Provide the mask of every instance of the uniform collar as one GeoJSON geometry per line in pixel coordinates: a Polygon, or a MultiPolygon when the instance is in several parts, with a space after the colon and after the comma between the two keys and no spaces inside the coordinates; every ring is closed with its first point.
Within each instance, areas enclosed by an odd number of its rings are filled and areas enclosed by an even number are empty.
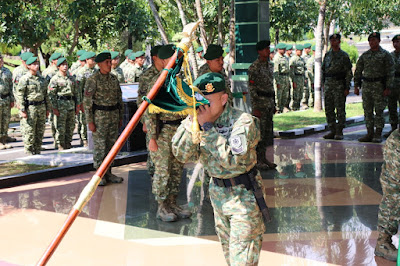
{"type": "Polygon", "coordinates": [[[230,121],[232,116],[233,108],[229,105],[231,104],[227,103],[225,104],[225,108],[224,110],[217,120],[216,120],[214,124],[220,124],[225,125],[229,124],[230,121]]]}

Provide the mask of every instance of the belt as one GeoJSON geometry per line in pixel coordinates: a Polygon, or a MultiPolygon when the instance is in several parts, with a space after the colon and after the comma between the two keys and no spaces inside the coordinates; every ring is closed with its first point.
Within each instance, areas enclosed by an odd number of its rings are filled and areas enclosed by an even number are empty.
{"type": "Polygon", "coordinates": [[[229,179],[225,179],[217,178],[213,177],[213,181],[216,186],[229,188],[230,187],[239,185],[243,184],[247,190],[251,190],[255,197],[258,206],[263,216],[267,222],[271,220],[268,207],[263,196],[263,192],[257,181],[255,177],[257,174],[257,168],[255,167],[248,172],[235,177],[229,179]]]}
{"type": "Polygon", "coordinates": [[[258,91],[257,94],[258,96],[269,97],[273,97],[275,96],[274,92],[270,92],[258,91]]]}
{"type": "Polygon", "coordinates": [[[3,99],[4,99],[10,96],[10,93],[7,94],[1,95],[0,94],[0,98],[3,99]]]}
{"type": "Polygon", "coordinates": [[[115,110],[120,109],[120,105],[118,102],[116,105],[110,106],[96,105],[94,102],[93,105],[93,113],[96,110],[110,111],[114,111],[115,110]]]}
{"type": "Polygon", "coordinates": [[[45,100],[39,101],[30,101],[26,100],[25,103],[25,105],[31,105],[35,106],[45,104],[46,102],[45,100]]]}
{"type": "Polygon", "coordinates": [[[72,100],[76,101],[76,97],[74,96],[57,96],[57,100],[72,100]]]}
{"type": "Polygon", "coordinates": [[[279,73],[279,75],[286,76],[289,74],[287,73],[279,73]]]}
{"type": "Polygon", "coordinates": [[[332,73],[328,74],[330,73],[324,74],[325,79],[326,78],[336,78],[338,80],[344,80],[346,78],[346,74],[344,72],[340,72],[338,73],[332,73]]]}
{"type": "Polygon", "coordinates": [[[305,74],[299,74],[295,73],[296,76],[303,76],[305,74]]]}
{"type": "Polygon", "coordinates": [[[395,75],[393,75],[397,78],[399,78],[400,76],[400,72],[395,72],[395,75]]]}
{"type": "Polygon", "coordinates": [[[182,119],[177,119],[179,120],[159,120],[162,124],[175,125],[180,125],[182,121],[182,119]]]}
{"type": "Polygon", "coordinates": [[[387,77],[382,77],[372,78],[362,77],[362,80],[369,82],[381,82],[385,81],[385,78],[387,77]]]}

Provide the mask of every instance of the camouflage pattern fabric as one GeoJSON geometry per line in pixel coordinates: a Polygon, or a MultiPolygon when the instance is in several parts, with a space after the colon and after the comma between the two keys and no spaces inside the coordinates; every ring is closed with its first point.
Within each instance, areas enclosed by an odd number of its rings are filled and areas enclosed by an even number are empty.
{"type": "Polygon", "coordinates": [[[257,149],[265,153],[266,147],[273,144],[273,116],[275,112],[275,96],[273,84],[273,77],[271,67],[269,61],[263,62],[258,59],[248,68],[249,84],[249,91],[253,110],[259,110],[261,114],[260,120],[261,138],[259,143],[257,149]]]}
{"type": "Polygon", "coordinates": [[[54,65],[50,65],[43,71],[42,76],[46,78],[48,82],[49,82],[54,75],[58,72],[58,68],[54,65]]]}
{"type": "Polygon", "coordinates": [[[121,83],[125,83],[124,75],[123,70],[119,67],[117,67],[111,70],[112,75],[113,73],[116,77],[117,76],[119,82],[121,83]]]}
{"type": "Polygon", "coordinates": [[[279,111],[282,112],[284,108],[289,104],[290,100],[289,96],[290,92],[290,88],[289,71],[290,70],[289,66],[289,62],[287,58],[279,53],[276,53],[273,60],[274,68],[273,72],[274,80],[274,88],[276,97],[276,101],[277,105],[279,111]],[[279,89],[278,87],[279,84],[279,89]]]}
{"type": "Polygon", "coordinates": [[[303,97],[304,101],[302,101],[310,107],[314,107],[314,76],[315,58],[313,54],[306,62],[306,66],[307,70],[306,73],[306,79],[308,80],[307,84],[309,93],[309,97],[308,98],[306,96],[303,97]],[[309,100],[308,101],[304,100],[307,98],[309,100]]]}
{"type": "Polygon", "coordinates": [[[12,80],[12,74],[9,69],[4,66],[0,68],[0,125],[0,139],[7,136],[7,132],[9,127],[9,123],[11,116],[11,108],[10,103],[14,102],[14,98],[12,80]]]}
{"type": "MultiPolygon", "coordinates": [[[[218,73],[220,74],[224,77],[226,89],[226,93],[228,94],[228,101],[230,105],[233,105],[233,97],[231,87],[231,83],[229,78],[226,74],[224,69],[223,69],[218,73]]],[[[207,63],[204,63],[199,69],[198,73],[198,77],[207,73],[208,73],[212,72],[207,63]]]]}
{"type": "Polygon", "coordinates": [[[125,59],[119,66],[123,71],[124,72],[127,70],[125,68],[129,65],[130,65],[128,61],[128,59],[125,59]]]}
{"type": "Polygon", "coordinates": [[[311,54],[304,54],[302,57],[303,61],[304,60],[306,68],[305,75],[305,79],[304,90],[302,99],[302,103],[307,105],[309,106],[310,97],[311,91],[311,81],[312,83],[314,82],[309,79],[308,70],[309,72],[307,64],[308,60],[312,57],[311,54]]]}
{"type": "Polygon", "coordinates": [[[57,144],[64,148],[68,147],[72,141],[73,133],[75,126],[75,111],[76,105],[79,105],[81,101],[80,96],[78,89],[77,83],[74,77],[67,74],[67,76],[63,76],[59,71],[50,81],[48,88],[48,92],[51,103],[53,109],[57,109],[59,112],[59,116],[54,115],[54,124],[56,128],[55,140],[57,144]],[[73,97],[76,99],[63,99],[59,99],[59,97],[73,97]]]}
{"type": "Polygon", "coordinates": [[[48,112],[51,108],[51,104],[47,92],[47,80],[38,74],[34,76],[29,72],[20,78],[15,95],[16,100],[22,111],[27,112],[27,118],[22,118],[21,121],[22,126],[24,147],[26,152],[36,154],[40,154],[45,127],[46,115],[46,109],[48,112]],[[46,101],[42,104],[25,106],[25,100],[32,102],[46,101]]]}
{"type": "Polygon", "coordinates": [[[26,68],[22,63],[21,65],[15,68],[12,73],[13,91],[15,93],[16,86],[18,85],[20,78],[28,72],[28,68],[26,68]]]}
{"type": "Polygon", "coordinates": [[[87,123],[94,123],[97,131],[92,133],[94,146],[93,155],[93,162],[94,168],[98,168],[114,144],[118,137],[119,131],[119,125],[123,117],[123,108],[122,93],[119,82],[116,76],[112,74],[101,74],[100,72],[96,72],[86,80],[83,102],[85,112],[87,115],[87,123]],[[93,104],[100,106],[114,106],[119,104],[119,109],[110,111],[93,109],[93,104]]]}
{"type": "Polygon", "coordinates": [[[134,65],[128,68],[124,69],[124,72],[125,76],[124,76],[126,84],[127,83],[131,83],[138,82],[139,80],[139,76],[143,73],[144,69],[143,67],[139,67],[138,65],[134,64],[134,65]]]}
{"type": "Polygon", "coordinates": [[[298,110],[300,109],[300,105],[304,91],[305,78],[305,74],[306,68],[304,60],[299,56],[295,55],[290,58],[289,66],[290,68],[290,77],[292,81],[292,83],[296,83],[296,88],[293,87],[292,97],[293,101],[292,108],[294,110],[298,110]]]}
{"type": "Polygon", "coordinates": [[[389,52],[388,52],[380,47],[378,51],[373,51],[369,50],[361,55],[357,62],[354,78],[355,87],[361,87],[362,91],[363,106],[366,123],[366,127],[372,129],[375,127],[378,129],[383,129],[384,125],[383,111],[387,105],[382,91],[392,84],[394,75],[394,66],[393,59],[389,52]],[[364,78],[373,79],[382,78],[384,81],[373,81],[361,80],[364,78]]]}
{"type": "Polygon", "coordinates": [[[400,216],[398,205],[400,198],[400,181],[399,177],[400,161],[400,136],[399,129],[396,129],[387,139],[383,149],[383,155],[384,161],[380,177],[381,187],[382,185],[383,196],[379,207],[377,232],[387,234],[390,236],[397,235],[400,216]]]}
{"type": "Polygon", "coordinates": [[[80,60],[78,60],[74,62],[69,69],[69,70],[72,76],[73,74],[73,72],[80,67],[80,60]]]}
{"type": "MultiPolygon", "coordinates": [[[[203,164],[205,169],[211,177],[222,178],[231,178],[247,172],[254,167],[257,161],[256,147],[260,138],[260,133],[258,120],[240,110],[233,108],[227,104],[222,114],[214,123],[214,127],[205,132],[201,132],[201,144],[194,144],[192,140],[191,121],[190,117],[186,118],[179,127],[172,141],[173,153],[180,162],[198,161],[203,164]]],[[[209,186],[209,192],[214,212],[214,217],[217,234],[221,242],[226,261],[230,265],[257,265],[262,243],[262,235],[265,230],[263,219],[252,192],[247,190],[241,185],[228,188],[216,186],[212,180],[209,186]]],[[[258,173],[256,177],[259,185],[263,188],[261,175],[258,173]]]]}
{"type": "Polygon", "coordinates": [[[396,128],[399,123],[397,108],[398,108],[398,104],[400,101],[400,53],[396,53],[394,50],[391,54],[393,58],[395,71],[396,75],[394,78],[391,88],[390,87],[391,93],[389,98],[388,96],[389,121],[391,125],[396,125],[396,128]]]}
{"type": "Polygon", "coordinates": [[[337,51],[329,50],[325,56],[322,65],[322,82],[324,89],[325,111],[328,127],[333,131],[342,129],[345,127],[346,117],[345,107],[346,97],[344,94],[344,90],[350,90],[350,83],[353,77],[352,70],[352,65],[349,57],[347,53],[341,50],[337,51]]]}

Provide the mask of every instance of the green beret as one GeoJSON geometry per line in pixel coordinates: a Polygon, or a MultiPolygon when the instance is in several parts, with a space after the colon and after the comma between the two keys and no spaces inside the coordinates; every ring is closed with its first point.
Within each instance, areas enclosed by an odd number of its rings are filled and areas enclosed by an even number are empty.
{"type": "Polygon", "coordinates": [[[264,40],[257,42],[256,47],[256,49],[257,51],[264,50],[264,49],[269,47],[270,45],[270,41],[268,40],[264,40]]]}
{"type": "Polygon", "coordinates": [[[58,57],[57,63],[57,67],[61,65],[62,63],[66,61],[66,58],[64,57],[60,57],[59,59],[58,57]]]}
{"type": "Polygon", "coordinates": [[[309,48],[311,48],[312,44],[311,46],[311,43],[305,43],[303,46],[304,49],[309,48]]]}
{"type": "Polygon", "coordinates": [[[167,59],[171,57],[175,52],[176,51],[172,48],[174,47],[173,44],[168,44],[163,46],[159,49],[158,54],[157,54],[160,59],[167,59]]]}
{"type": "Polygon", "coordinates": [[[159,45],[155,45],[157,46],[152,47],[150,53],[151,56],[157,56],[159,49],[163,46],[159,45]]]}
{"type": "Polygon", "coordinates": [[[81,61],[86,60],[92,58],[96,56],[96,54],[97,53],[88,51],[86,52],[82,55],[81,54],[80,59],[81,61]]]}
{"type": "Polygon", "coordinates": [[[304,48],[304,46],[300,44],[298,44],[295,46],[296,50],[303,50],[304,48]]]}
{"type": "Polygon", "coordinates": [[[125,56],[129,56],[133,51],[130,49],[126,49],[128,50],[125,50],[124,54],[125,56]]]}
{"type": "Polygon", "coordinates": [[[50,56],[49,60],[52,61],[52,60],[56,60],[62,56],[62,54],[57,52],[55,53],[54,53],[50,56]]]}
{"type": "Polygon", "coordinates": [[[22,54],[21,53],[21,58],[23,61],[27,61],[28,59],[34,55],[34,54],[30,52],[26,52],[22,54]]]}
{"type": "Polygon", "coordinates": [[[201,46],[196,49],[196,53],[202,52],[204,50],[202,46],[201,46]]]}
{"type": "Polygon", "coordinates": [[[341,40],[341,35],[336,33],[337,34],[332,34],[329,38],[329,40],[334,39],[341,40]]]}
{"type": "Polygon", "coordinates": [[[286,49],[286,44],[282,43],[280,43],[276,45],[276,49],[286,49]]]}
{"type": "Polygon", "coordinates": [[[369,42],[370,38],[378,38],[376,39],[381,40],[380,37],[380,33],[378,32],[374,32],[372,33],[368,36],[368,40],[369,42]]]}
{"type": "Polygon", "coordinates": [[[271,53],[275,51],[275,48],[273,47],[271,47],[270,50],[271,53]]]}
{"type": "Polygon", "coordinates": [[[394,36],[392,40],[393,43],[395,40],[400,40],[400,34],[398,34],[394,36]]]}
{"type": "Polygon", "coordinates": [[[136,57],[137,58],[145,55],[145,52],[143,51],[139,51],[135,53],[136,57]]]}
{"type": "Polygon", "coordinates": [[[100,53],[96,56],[95,61],[95,62],[100,63],[108,59],[111,59],[111,53],[108,51],[104,51],[100,53]]]}
{"type": "Polygon", "coordinates": [[[135,52],[131,52],[128,56],[129,59],[134,60],[136,59],[136,53],[135,52]]]}
{"type": "Polygon", "coordinates": [[[293,44],[287,44],[286,46],[286,50],[292,50],[293,48],[293,44]]]}
{"type": "Polygon", "coordinates": [[[207,60],[211,60],[216,59],[222,56],[223,54],[223,50],[221,46],[219,45],[214,44],[210,44],[207,49],[206,53],[204,54],[204,58],[207,60]]]}
{"type": "Polygon", "coordinates": [[[316,45],[312,46],[312,51],[315,51],[316,50],[316,46],[314,46],[316,45]]]}
{"type": "Polygon", "coordinates": [[[117,51],[112,51],[111,54],[111,59],[115,59],[115,58],[119,57],[119,52],[117,51]]]}
{"type": "Polygon", "coordinates": [[[197,78],[193,84],[195,86],[200,89],[201,92],[205,95],[207,95],[223,91],[224,93],[225,91],[225,82],[224,78],[221,74],[213,72],[209,72],[197,78]]]}
{"type": "Polygon", "coordinates": [[[37,61],[37,57],[33,56],[32,56],[26,60],[26,64],[29,65],[37,61]]]}
{"type": "Polygon", "coordinates": [[[229,53],[230,52],[230,48],[228,47],[227,47],[223,50],[227,53],[229,53]]]}
{"type": "Polygon", "coordinates": [[[83,54],[87,51],[84,50],[78,50],[76,54],[78,56],[84,55],[83,54]]]}

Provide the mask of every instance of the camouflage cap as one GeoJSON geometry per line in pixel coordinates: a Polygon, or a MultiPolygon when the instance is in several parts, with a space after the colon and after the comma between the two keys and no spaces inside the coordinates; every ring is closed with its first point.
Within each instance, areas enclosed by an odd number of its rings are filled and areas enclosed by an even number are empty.
{"type": "Polygon", "coordinates": [[[304,46],[300,44],[297,44],[295,47],[296,50],[303,50],[304,48],[304,46]]]}
{"type": "Polygon", "coordinates": [[[392,39],[392,43],[393,42],[397,40],[399,40],[400,42],[400,34],[395,35],[392,39]]]}
{"type": "Polygon", "coordinates": [[[86,51],[87,50],[78,50],[76,54],[78,56],[79,56],[83,55],[86,51]]]}
{"type": "Polygon", "coordinates": [[[311,46],[311,43],[305,43],[304,45],[303,43],[303,48],[306,49],[307,48],[311,48],[312,44],[311,46]]]}
{"type": "Polygon", "coordinates": [[[129,56],[133,51],[130,49],[126,49],[128,50],[125,50],[124,54],[125,56],[129,56]]]}
{"type": "Polygon", "coordinates": [[[37,61],[37,57],[33,56],[32,56],[26,60],[26,64],[29,65],[37,61]]]}
{"type": "Polygon", "coordinates": [[[286,49],[286,44],[284,43],[280,43],[276,45],[276,49],[286,49]]]}
{"type": "Polygon", "coordinates": [[[172,44],[168,44],[161,47],[160,48],[157,55],[161,59],[167,59],[171,57],[175,52],[174,48],[173,50],[174,45],[172,44]]]}
{"type": "Polygon", "coordinates": [[[151,56],[157,56],[159,49],[163,46],[159,45],[155,45],[157,46],[152,47],[150,53],[151,56]]]}
{"type": "Polygon", "coordinates": [[[225,82],[224,78],[221,74],[212,72],[209,72],[197,78],[193,84],[195,86],[200,89],[201,92],[205,95],[207,95],[220,92],[225,90],[225,82]]]}
{"type": "Polygon", "coordinates": [[[258,51],[263,50],[267,48],[269,48],[270,44],[270,40],[262,40],[258,42],[257,42],[256,46],[256,50],[258,51]]]}
{"type": "Polygon", "coordinates": [[[201,46],[196,49],[196,53],[203,52],[203,50],[204,50],[202,46],[201,46]]]}
{"type": "Polygon", "coordinates": [[[57,68],[59,66],[66,61],[66,58],[64,57],[60,57],[59,59],[58,57],[57,64],[57,68]]]}
{"type": "Polygon", "coordinates": [[[27,61],[28,59],[34,55],[34,54],[30,52],[26,52],[22,54],[21,53],[21,58],[23,61],[27,61]]]}
{"type": "Polygon", "coordinates": [[[92,58],[96,56],[96,54],[97,53],[88,51],[86,52],[82,55],[81,54],[80,59],[81,61],[86,60],[92,58]]]}
{"type": "Polygon", "coordinates": [[[54,53],[50,56],[49,60],[52,61],[52,60],[56,60],[62,56],[62,54],[57,52],[55,53],[54,53]]]}
{"type": "Polygon", "coordinates": [[[380,37],[380,33],[378,32],[375,32],[371,33],[368,37],[368,42],[371,38],[375,38],[379,40],[380,41],[381,40],[380,37]]]}
{"type": "Polygon", "coordinates": [[[111,54],[111,59],[115,59],[115,58],[119,57],[119,52],[117,51],[112,51],[111,54]]]}
{"type": "Polygon", "coordinates": [[[222,56],[223,54],[223,50],[221,46],[219,45],[214,44],[210,44],[207,49],[206,53],[204,54],[204,58],[207,60],[213,60],[218,58],[222,56]]]}
{"type": "Polygon", "coordinates": [[[108,51],[104,51],[100,53],[96,56],[95,61],[96,63],[100,63],[108,59],[111,59],[111,53],[108,51]]]}
{"type": "Polygon", "coordinates": [[[341,35],[337,33],[333,34],[329,37],[329,40],[334,39],[339,40],[340,42],[341,38],[341,35]]]}

